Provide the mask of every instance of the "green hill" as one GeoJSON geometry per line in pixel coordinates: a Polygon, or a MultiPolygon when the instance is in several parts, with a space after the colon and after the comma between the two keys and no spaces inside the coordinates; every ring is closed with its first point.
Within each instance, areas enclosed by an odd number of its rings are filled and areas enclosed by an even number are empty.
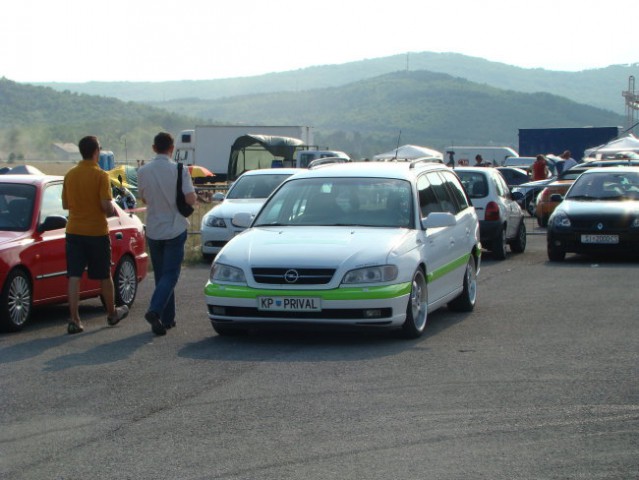
{"type": "Polygon", "coordinates": [[[402,144],[410,143],[442,149],[451,143],[518,146],[518,128],[604,126],[622,126],[625,120],[623,116],[547,93],[525,93],[497,88],[441,73],[405,70],[355,81],[339,86],[237,96],[208,100],[194,98],[155,103],[151,106],[92,95],[57,91],[46,87],[18,84],[5,79],[0,80],[0,152],[48,152],[52,142],[76,142],[84,135],[94,133],[100,137],[105,148],[113,150],[119,158],[149,158],[151,138],[158,130],[179,131],[202,123],[309,125],[314,126],[317,145],[345,151],[355,158],[368,157],[402,144]]]}
{"type": "Polygon", "coordinates": [[[544,93],[531,94],[499,89],[438,73],[423,71],[393,73],[355,82],[344,86],[294,92],[284,92],[233,97],[215,100],[188,100],[165,102],[156,105],[184,114],[189,113],[213,123],[248,123],[313,125],[317,144],[346,151],[356,157],[367,157],[393,148],[398,142],[415,144],[442,149],[451,144],[509,145],[518,148],[518,128],[582,127],[587,126],[622,126],[625,118],[612,112],[577,103],[564,98],[544,93]]]}
{"type": "Polygon", "coordinates": [[[340,86],[392,72],[425,70],[442,73],[498,88],[528,93],[543,92],[565,97],[574,101],[623,114],[626,110],[621,91],[628,89],[629,76],[639,76],[639,64],[610,66],[605,68],[571,72],[552,71],[541,69],[526,69],[459,54],[447,53],[419,52],[358,61],[343,64],[315,66],[291,71],[272,73],[258,76],[209,80],[193,80],[162,82],[99,82],[77,83],[46,83],[52,88],[113,97],[128,101],[159,102],[183,98],[216,99],[232,96],[283,91],[294,92],[340,86]]]}
{"type": "Polygon", "coordinates": [[[99,136],[104,147],[114,151],[118,157],[146,158],[151,155],[152,138],[159,130],[178,131],[191,126],[198,121],[194,118],[171,113],[166,110],[142,104],[97,96],[67,92],[58,92],[50,88],[21,84],[2,78],[0,82],[0,150],[7,156],[11,154],[29,157],[51,155],[51,144],[55,142],[67,142],[76,143],[85,135],[94,134],[99,136]]]}

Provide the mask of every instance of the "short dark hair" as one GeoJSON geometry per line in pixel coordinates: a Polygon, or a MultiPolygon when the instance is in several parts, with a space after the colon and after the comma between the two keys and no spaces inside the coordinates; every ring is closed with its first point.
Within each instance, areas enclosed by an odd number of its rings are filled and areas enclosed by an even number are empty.
{"type": "Polygon", "coordinates": [[[92,158],[96,150],[100,151],[100,145],[98,140],[96,136],[85,136],[80,140],[79,145],[79,150],[81,155],[83,159],[87,160],[92,158]]]}
{"type": "Polygon", "coordinates": [[[154,145],[157,153],[164,154],[168,152],[170,148],[174,146],[174,141],[173,137],[170,133],[166,132],[159,132],[154,138],[154,145]]]}

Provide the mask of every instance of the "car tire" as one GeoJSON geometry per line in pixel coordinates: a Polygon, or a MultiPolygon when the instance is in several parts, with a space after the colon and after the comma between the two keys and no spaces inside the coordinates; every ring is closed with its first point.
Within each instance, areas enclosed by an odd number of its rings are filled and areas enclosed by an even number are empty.
{"type": "Polygon", "coordinates": [[[212,322],[212,326],[215,332],[220,336],[234,336],[243,335],[247,334],[247,330],[233,326],[225,325],[220,325],[222,324],[212,322]]]}
{"type": "Polygon", "coordinates": [[[553,245],[549,242],[547,245],[547,252],[549,260],[553,262],[562,262],[565,258],[566,252],[559,247],[553,245]]]}
{"type": "Polygon", "coordinates": [[[8,274],[0,296],[0,327],[6,331],[20,331],[29,320],[31,316],[32,304],[32,289],[31,282],[26,272],[19,269],[15,269],[8,274]]]}
{"type": "Polygon", "coordinates": [[[505,260],[507,253],[506,230],[505,225],[501,230],[499,234],[493,241],[491,250],[495,259],[500,260],[505,260]]]}
{"type": "Polygon", "coordinates": [[[544,215],[542,215],[537,217],[537,222],[539,227],[547,227],[548,223],[548,216],[544,215]]]}
{"type": "Polygon", "coordinates": [[[517,253],[523,253],[525,250],[527,242],[527,233],[525,224],[523,218],[518,229],[516,238],[511,242],[510,247],[512,252],[517,253]]]}
{"type": "Polygon", "coordinates": [[[113,281],[115,293],[114,298],[116,306],[120,306],[124,305],[131,307],[136,297],[138,286],[137,273],[135,263],[131,257],[125,254],[121,259],[117,267],[116,268],[113,281]]]}
{"type": "Polygon", "coordinates": [[[402,327],[402,333],[405,338],[414,339],[421,336],[426,326],[428,314],[428,300],[427,287],[424,275],[421,269],[417,269],[414,274],[411,283],[411,288],[407,305],[406,319],[402,327]]]}
{"type": "Polygon", "coordinates": [[[477,278],[475,258],[471,255],[467,264],[466,269],[464,274],[463,289],[462,293],[455,299],[448,303],[448,308],[453,311],[469,312],[473,310],[476,304],[477,290],[477,278]]]}
{"type": "Polygon", "coordinates": [[[531,198],[528,199],[526,205],[526,210],[531,217],[534,217],[536,213],[536,200],[531,193],[531,198]]]}

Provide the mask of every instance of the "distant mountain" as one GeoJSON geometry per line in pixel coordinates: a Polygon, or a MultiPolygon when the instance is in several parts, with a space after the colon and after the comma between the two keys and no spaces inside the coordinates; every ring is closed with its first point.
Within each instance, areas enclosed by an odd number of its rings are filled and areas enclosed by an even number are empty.
{"type": "Polygon", "coordinates": [[[128,154],[142,158],[150,157],[153,136],[160,130],[177,131],[191,126],[198,121],[194,117],[184,116],[147,105],[91,95],[56,91],[51,88],[21,84],[2,78],[0,82],[0,135],[0,151],[24,155],[49,154],[52,142],[71,142],[76,144],[84,135],[95,134],[99,136],[104,147],[113,151],[121,158],[128,154]]]}
{"type": "Polygon", "coordinates": [[[421,52],[370,59],[336,65],[315,66],[291,71],[265,74],[258,76],[208,80],[191,80],[164,82],[99,82],[77,83],[50,83],[42,84],[60,91],[65,90],[117,98],[128,101],[155,102],[186,98],[213,99],[242,95],[284,91],[293,92],[340,86],[394,72],[427,70],[433,72],[443,73],[499,88],[529,93],[542,92],[565,97],[578,103],[587,104],[622,114],[626,111],[621,91],[627,90],[630,76],[639,77],[639,63],[573,72],[552,71],[541,69],[526,69],[459,54],[445,53],[421,52]]]}
{"type": "Polygon", "coordinates": [[[455,76],[422,70],[402,70],[354,81],[338,86],[254,94],[206,100],[196,98],[157,102],[151,106],[92,95],[56,91],[50,88],[18,84],[5,79],[0,81],[0,132],[0,151],[15,152],[17,148],[47,151],[51,142],[77,142],[83,135],[94,133],[100,136],[105,147],[115,151],[118,157],[148,158],[152,136],[160,130],[176,132],[202,123],[293,125],[313,125],[317,145],[345,151],[355,158],[368,157],[402,144],[411,143],[441,149],[452,143],[460,144],[505,145],[518,148],[518,128],[604,126],[621,126],[626,118],[610,111],[582,104],[548,93],[530,93],[501,89],[455,76]]]}
{"type": "Polygon", "coordinates": [[[500,89],[443,74],[424,71],[406,71],[387,74],[338,87],[292,92],[268,93],[233,97],[214,100],[178,100],[154,104],[178,113],[194,115],[210,123],[279,124],[312,125],[316,131],[315,137],[320,146],[328,146],[349,152],[354,157],[366,157],[393,148],[398,142],[415,144],[442,149],[451,144],[472,145],[506,145],[518,148],[518,128],[580,127],[587,126],[622,126],[625,118],[617,114],[546,93],[532,94],[500,89]]]}

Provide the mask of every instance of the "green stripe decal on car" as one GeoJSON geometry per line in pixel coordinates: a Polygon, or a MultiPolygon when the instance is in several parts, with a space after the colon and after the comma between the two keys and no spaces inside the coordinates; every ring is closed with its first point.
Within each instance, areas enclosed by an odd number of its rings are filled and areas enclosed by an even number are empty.
{"type": "Polygon", "coordinates": [[[352,287],[327,290],[296,290],[256,289],[245,286],[224,285],[208,283],[205,288],[205,294],[208,296],[234,298],[256,298],[260,296],[310,296],[319,297],[325,300],[355,300],[378,299],[394,298],[400,296],[409,294],[410,290],[410,282],[386,286],[374,287],[352,287]]]}
{"type": "MultiPolygon", "coordinates": [[[[256,298],[260,296],[310,296],[319,297],[325,300],[357,300],[393,298],[410,294],[411,282],[375,287],[350,287],[327,290],[319,290],[259,289],[252,288],[244,285],[225,285],[208,282],[205,288],[205,295],[215,297],[238,298],[256,298]]],[[[427,275],[427,282],[431,283],[458,268],[465,266],[471,255],[467,254],[444,266],[443,266],[427,275]]]]}
{"type": "Polygon", "coordinates": [[[452,262],[443,266],[438,269],[428,273],[427,276],[427,283],[430,283],[450,273],[454,270],[461,267],[466,265],[470,257],[470,254],[466,254],[452,262]]]}

